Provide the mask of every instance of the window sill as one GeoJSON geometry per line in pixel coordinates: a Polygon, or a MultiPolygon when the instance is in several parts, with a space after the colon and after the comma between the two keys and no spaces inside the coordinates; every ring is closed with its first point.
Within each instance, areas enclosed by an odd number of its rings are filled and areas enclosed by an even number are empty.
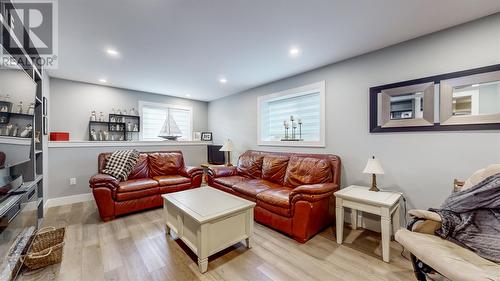
{"type": "Polygon", "coordinates": [[[302,141],[259,141],[258,144],[260,146],[271,146],[292,147],[317,147],[321,148],[326,146],[324,142],[302,141]]]}
{"type": "Polygon", "coordinates": [[[212,142],[202,141],[48,141],[48,148],[77,147],[133,147],[156,146],[190,146],[205,145],[212,144],[212,142]]]}

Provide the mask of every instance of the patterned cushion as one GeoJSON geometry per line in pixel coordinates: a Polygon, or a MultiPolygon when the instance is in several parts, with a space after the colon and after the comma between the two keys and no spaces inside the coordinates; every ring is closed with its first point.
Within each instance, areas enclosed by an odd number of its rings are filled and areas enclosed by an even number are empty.
{"type": "Polygon", "coordinates": [[[119,150],[112,153],[109,159],[106,164],[105,168],[103,171],[104,174],[110,175],[121,181],[127,181],[129,174],[135,166],[137,162],[139,156],[139,152],[136,150],[119,150]]]}

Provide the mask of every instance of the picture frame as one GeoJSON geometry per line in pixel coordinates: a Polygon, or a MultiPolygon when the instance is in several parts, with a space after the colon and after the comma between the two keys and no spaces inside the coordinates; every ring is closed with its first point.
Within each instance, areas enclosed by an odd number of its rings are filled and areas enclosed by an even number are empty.
{"type": "Polygon", "coordinates": [[[201,141],[201,132],[193,132],[193,140],[196,141],[201,141]]]}
{"type": "Polygon", "coordinates": [[[47,99],[48,98],[44,97],[42,99],[42,114],[43,116],[47,116],[48,115],[47,112],[47,99]]]}
{"type": "Polygon", "coordinates": [[[202,132],[201,135],[201,140],[204,141],[212,141],[212,132],[202,132]]]}

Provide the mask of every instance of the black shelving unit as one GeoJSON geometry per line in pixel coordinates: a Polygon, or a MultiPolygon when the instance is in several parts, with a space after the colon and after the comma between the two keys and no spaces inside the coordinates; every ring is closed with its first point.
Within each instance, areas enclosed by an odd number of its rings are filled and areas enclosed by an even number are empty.
{"type": "MultiPolygon", "coordinates": [[[[88,132],[89,140],[93,141],[91,134],[93,128],[97,133],[104,128],[109,134],[123,136],[123,141],[133,140],[135,133],[140,133],[140,116],[133,115],[113,114],[109,114],[108,121],[89,121],[89,127],[88,132]],[[137,126],[137,130],[134,129],[136,124],[137,126]],[[131,130],[128,126],[130,122],[131,130]]],[[[114,138],[113,140],[110,138],[106,141],[119,141],[119,138],[114,138]]],[[[97,141],[105,141],[107,140],[101,140],[97,139],[97,141]]]]}

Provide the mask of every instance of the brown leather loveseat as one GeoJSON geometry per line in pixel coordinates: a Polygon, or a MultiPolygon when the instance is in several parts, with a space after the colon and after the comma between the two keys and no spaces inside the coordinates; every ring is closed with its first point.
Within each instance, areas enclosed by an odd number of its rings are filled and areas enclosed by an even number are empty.
{"type": "Polygon", "coordinates": [[[339,189],[340,179],[340,157],[333,155],[285,153],[279,153],[256,151],[247,151],[239,157],[238,165],[233,167],[211,167],[208,172],[207,179],[209,185],[216,188],[252,201],[257,203],[253,213],[256,221],[271,227],[291,236],[299,242],[304,243],[322,229],[334,222],[334,214],[335,210],[333,193],[339,189]]]}
{"type": "Polygon", "coordinates": [[[112,176],[102,173],[106,163],[112,153],[101,153],[98,157],[98,174],[94,175],[89,181],[90,186],[98,207],[99,213],[103,221],[113,220],[116,216],[138,211],[162,206],[163,202],[161,194],[179,191],[201,186],[203,172],[201,168],[185,166],[182,152],[178,151],[169,151],[167,152],[146,152],[140,153],[137,163],[129,175],[128,180],[120,182],[112,176]]]}

